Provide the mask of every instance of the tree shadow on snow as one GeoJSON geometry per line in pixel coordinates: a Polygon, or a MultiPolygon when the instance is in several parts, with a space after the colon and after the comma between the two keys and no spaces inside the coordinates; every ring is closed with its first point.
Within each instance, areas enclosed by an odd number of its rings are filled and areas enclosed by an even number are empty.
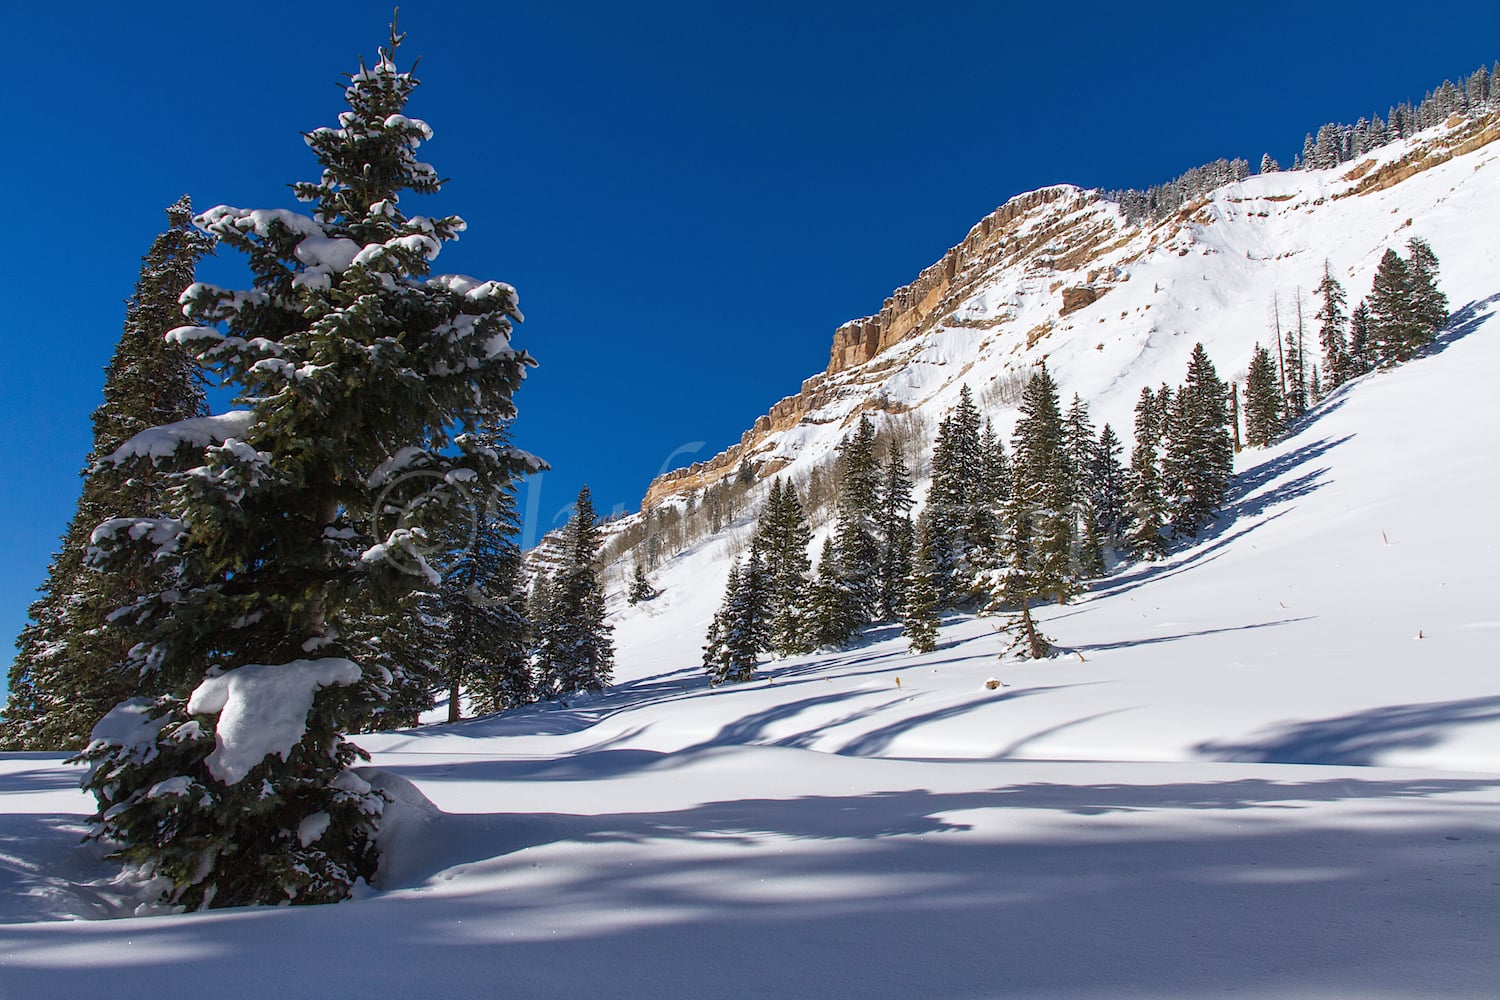
{"type": "Polygon", "coordinates": [[[1201,754],[1215,760],[1250,762],[1364,765],[1378,765],[1380,754],[1399,749],[1416,749],[1434,746],[1441,742],[1445,729],[1500,720],[1500,696],[1444,702],[1387,706],[1333,718],[1292,724],[1242,742],[1209,741],[1194,748],[1201,754]]]}
{"type": "Polygon", "coordinates": [[[0,958],[7,996],[88,995],[103,981],[116,996],[153,996],[188,964],[212,970],[220,997],[486,994],[501,983],[511,995],[539,998],[738,995],[840,998],[1019,996],[1218,995],[1479,996],[1491,993],[1500,967],[1488,929],[1499,911],[1485,871],[1500,843],[1491,812],[1475,812],[1475,792],[1492,800],[1500,778],[1357,779],[1314,777],[1076,785],[1038,782],[949,793],[918,789],[709,802],[686,809],[581,815],[435,815],[412,851],[396,890],[341,906],[267,908],[73,926],[22,923],[0,926],[0,958]],[[1354,815],[1387,817],[1380,822],[1350,823],[1354,815]]]}

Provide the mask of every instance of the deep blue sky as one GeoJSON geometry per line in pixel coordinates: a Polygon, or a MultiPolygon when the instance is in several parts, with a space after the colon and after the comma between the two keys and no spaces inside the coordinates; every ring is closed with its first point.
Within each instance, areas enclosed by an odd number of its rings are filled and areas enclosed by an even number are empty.
{"type": "MultiPolygon", "coordinates": [[[[439,260],[440,269],[511,281],[529,318],[515,338],[542,362],[520,394],[517,441],[554,465],[523,497],[533,512],[529,533],[550,527],[585,481],[602,511],[633,509],[656,472],[721,450],[770,405],[824,366],[833,329],[871,311],[1010,195],[1056,181],[1110,187],[1150,185],[1217,156],[1293,158],[1305,131],[1386,108],[1500,56],[1500,4],[1461,1],[1422,11],[1380,4],[1068,4],[785,2],[756,3],[404,3],[401,20],[423,84],[408,109],[437,130],[425,153],[451,185],[408,211],[461,213],[471,230],[439,260]]],[[[0,189],[9,195],[0,366],[0,426],[7,452],[0,493],[7,543],[0,552],[0,636],[14,636],[73,506],[93,408],[142,254],[164,223],[162,208],[187,191],[197,206],[295,207],[285,185],[316,174],[299,132],[333,122],[342,105],[337,81],[383,41],[390,8],[380,3],[26,4],[7,15],[6,65],[12,79],[0,189]]],[[[208,280],[239,283],[237,259],[204,268],[208,280]]]]}

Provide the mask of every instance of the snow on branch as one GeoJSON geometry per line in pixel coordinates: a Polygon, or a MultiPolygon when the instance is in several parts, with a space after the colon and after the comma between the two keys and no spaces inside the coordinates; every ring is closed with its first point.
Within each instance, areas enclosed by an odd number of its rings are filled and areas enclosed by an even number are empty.
{"type": "Polygon", "coordinates": [[[233,410],[226,413],[188,419],[144,430],[129,439],[101,462],[117,466],[136,458],[150,458],[154,465],[175,455],[180,447],[185,444],[195,448],[201,448],[243,436],[253,423],[253,413],[249,410],[233,410]]]}
{"type": "Polygon", "coordinates": [[[186,710],[192,715],[219,715],[215,728],[217,746],[205,761],[211,774],[229,786],[238,783],[265,758],[275,753],[285,760],[304,735],[315,693],[324,687],[353,685],[362,677],[359,666],[345,657],[297,660],[275,665],[249,664],[206,679],[191,693],[186,710]]]}

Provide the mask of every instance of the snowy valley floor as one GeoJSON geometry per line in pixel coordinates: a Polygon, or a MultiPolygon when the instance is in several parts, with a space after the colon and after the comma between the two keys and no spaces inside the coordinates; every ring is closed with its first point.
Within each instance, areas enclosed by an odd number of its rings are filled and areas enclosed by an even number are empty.
{"type": "Polygon", "coordinates": [[[1492,514],[1500,473],[1489,460],[1500,404],[1488,384],[1500,370],[1500,321],[1480,302],[1429,358],[1355,383],[1279,447],[1245,456],[1229,514],[1211,534],[1158,565],[1125,567],[1080,602],[1041,615],[1065,655],[1037,664],[999,664],[992,620],[952,617],[935,652],[914,658],[889,628],[845,652],[767,663],[754,684],[709,690],[695,664],[704,626],[719,597],[721,554],[707,545],[662,572],[663,597],[617,616],[620,684],[600,698],[360,740],[396,801],[379,891],[340,906],[95,920],[126,908],[92,849],[75,846],[90,805],[57,755],[0,754],[0,998],[158,995],[186,975],[215,996],[817,997],[1494,996],[1500,993],[1500,604],[1492,514]]]}

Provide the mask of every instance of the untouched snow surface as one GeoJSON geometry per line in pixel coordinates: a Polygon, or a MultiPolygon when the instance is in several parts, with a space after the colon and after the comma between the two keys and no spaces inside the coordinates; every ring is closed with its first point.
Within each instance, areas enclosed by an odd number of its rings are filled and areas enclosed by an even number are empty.
{"type": "MultiPolygon", "coordinates": [[[[378,886],[341,905],[130,918],[136,887],[112,882],[98,846],[78,847],[92,804],[58,754],[0,754],[0,999],[92,995],[155,997],[186,971],[211,970],[215,996],[819,997],[1495,997],[1500,986],[1500,590],[1494,583],[1500,357],[1500,167],[1493,144],[1370,197],[1321,202],[1324,174],[1272,175],[1215,196],[1232,225],[1194,231],[1202,253],[1151,257],[1075,326],[1127,312],[1117,337],[1060,336],[1048,347],[1065,394],[1079,388],[1118,427],[1141,384],[1180,379],[1186,351],[1202,336],[1225,376],[1258,335],[1271,292],[1311,286],[1327,254],[1357,300],[1382,245],[1429,237],[1457,317],[1429,355],[1343,388],[1278,447],[1244,454],[1225,518],[1162,563],[1123,567],[1082,600],[1038,616],[1064,654],[1037,664],[1000,663],[993,620],[951,616],[933,653],[911,657],[894,629],[874,630],[853,650],[764,663],[755,683],[710,690],[698,666],[702,637],[719,599],[735,532],[702,542],[656,574],[659,599],[615,612],[619,684],[606,695],[461,723],[359,738],[374,758],[362,776],[390,795],[378,886]],[[1147,321],[1144,296],[1166,289],[1147,321]]],[[[934,350],[952,348],[961,330],[935,335],[934,350]]]]}

